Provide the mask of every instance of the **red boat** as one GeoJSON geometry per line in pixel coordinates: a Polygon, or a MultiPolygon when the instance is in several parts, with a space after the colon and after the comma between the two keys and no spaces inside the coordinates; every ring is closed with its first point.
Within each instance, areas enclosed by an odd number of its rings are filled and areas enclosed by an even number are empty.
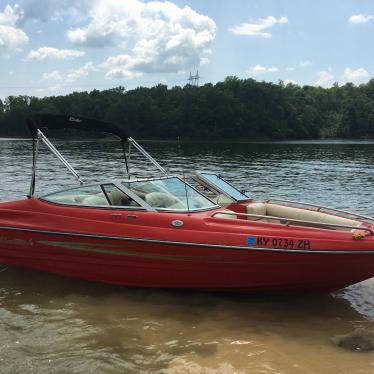
{"type": "Polygon", "coordinates": [[[82,118],[43,114],[29,118],[29,126],[34,139],[33,176],[28,199],[0,203],[0,263],[37,269],[76,278],[134,287],[145,287],[254,292],[331,292],[374,276],[374,222],[371,218],[320,206],[281,200],[255,201],[215,174],[203,172],[197,173],[189,179],[170,175],[135,141],[116,126],[82,118]],[[113,133],[139,151],[166,175],[142,179],[131,176],[130,156],[124,152],[128,177],[124,179],[80,186],[38,197],[34,196],[36,164],[39,143],[44,142],[82,183],[81,177],[52,145],[40,129],[70,128],[113,133]]]}

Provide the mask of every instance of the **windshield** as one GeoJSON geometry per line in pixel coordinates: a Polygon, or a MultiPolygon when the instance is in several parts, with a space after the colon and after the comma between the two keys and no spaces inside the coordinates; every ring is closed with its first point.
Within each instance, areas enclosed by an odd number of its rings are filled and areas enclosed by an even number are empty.
{"type": "Polygon", "coordinates": [[[129,181],[123,182],[124,185],[146,202],[153,208],[171,210],[195,210],[210,209],[216,207],[215,204],[177,177],[163,179],[139,181],[129,181]]]}
{"type": "Polygon", "coordinates": [[[75,204],[87,206],[109,206],[108,202],[103,192],[99,186],[85,186],[81,187],[75,188],[54,193],[48,195],[43,197],[43,199],[54,203],[67,204],[75,204]]]}
{"type": "Polygon", "coordinates": [[[198,173],[197,175],[212,186],[222,192],[230,196],[237,201],[245,201],[249,199],[249,197],[224,180],[219,176],[215,174],[209,173],[198,173]]]}

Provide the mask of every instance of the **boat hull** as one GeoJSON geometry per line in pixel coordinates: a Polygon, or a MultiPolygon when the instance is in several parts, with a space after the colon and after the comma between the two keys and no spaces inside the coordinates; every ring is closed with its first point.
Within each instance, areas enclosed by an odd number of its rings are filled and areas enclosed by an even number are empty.
{"type": "Polygon", "coordinates": [[[192,289],[222,291],[255,292],[328,292],[340,289],[374,276],[374,253],[370,251],[336,251],[320,250],[316,251],[273,248],[260,248],[185,242],[103,235],[85,234],[74,232],[50,231],[1,227],[0,232],[0,263],[36,269],[86,280],[135,287],[192,289]]]}

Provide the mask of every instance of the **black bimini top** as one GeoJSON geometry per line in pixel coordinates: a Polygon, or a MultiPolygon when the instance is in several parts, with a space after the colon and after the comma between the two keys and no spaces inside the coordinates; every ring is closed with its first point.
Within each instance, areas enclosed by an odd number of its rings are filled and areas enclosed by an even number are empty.
{"type": "Polygon", "coordinates": [[[70,129],[85,131],[108,133],[118,136],[122,141],[126,141],[129,137],[127,133],[122,128],[115,124],[94,119],[85,118],[80,116],[65,115],[45,113],[31,114],[27,119],[27,125],[34,139],[37,135],[37,130],[39,129],[46,128],[51,130],[70,129]]]}

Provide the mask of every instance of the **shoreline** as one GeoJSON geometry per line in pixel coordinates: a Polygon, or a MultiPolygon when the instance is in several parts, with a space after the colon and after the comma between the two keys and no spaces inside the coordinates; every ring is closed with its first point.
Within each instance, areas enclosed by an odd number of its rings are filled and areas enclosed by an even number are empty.
{"type": "MultiPolygon", "coordinates": [[[[234,144],[232,143],[243,144],[260,143],[264,144],[271,143],[286,144],[295,143],[293,144],[301,143],[305,144],[324,143],[326,144],[331,143],[355,143],[370,144],[374,143],[374,138],[318,138],[308,139],[304,138],[296,139],[228,139],[206,140],[182,139],[148,139],[137,139],[137,141],[149,143],[199,143],[214,144],[227,143],[234,144]]],[[[56,141],[73,142],[87,142],[98,141],[102,142],[111,141],[115,141],[118,139],[107,137],[109,138],[87,138],[83,139],[75,138],[71,139],[65,138],[52,138],[56,141]]],[[[31,141],[31,137],[0,137],[0,141],[31,141]]]]}

